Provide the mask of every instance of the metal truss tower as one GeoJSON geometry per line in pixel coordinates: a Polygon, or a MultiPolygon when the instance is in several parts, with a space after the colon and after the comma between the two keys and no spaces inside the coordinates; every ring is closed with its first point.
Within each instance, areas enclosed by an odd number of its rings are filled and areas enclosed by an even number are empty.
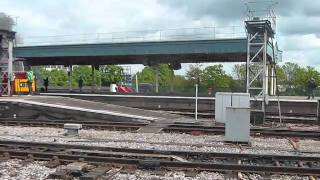
{"type": "Polygon", "coordinates": [[[247,36],[248,40],[247,49],[247,92],[250,92],[253,96],[264,97],[269,94],[274,94],[274,90],[270,91],[268,82],[271,76],[269,72],[269,68],[274,69],[275,62],[274,53],[274,48],[273,43],[274,33],[271,27],[270,21],[266,20],[254,20],[250,21],[246,21],[247,36]]]}
{"type": "Polygon", "coordinates": [[[0,29],[0,94],[2,95],[6,95],[10,96],[12,95],[11,88],[12,86],[11,82],[12,82],[14,78],[13,69],[13,50],[15,38],[15,32],[0,29]]]}
{"type": "Polygon", "coordinates": [[[272,9],[271,10],[269,5],[267,12],[269,13],[265,16],[256,16],[252,13],[255,11],[249,11],[250,15],[247,21],[245,21],[246,28],[247,34],[247,57],[246,70],[247,74],[246,85],[246,91],[251,94],[251,96],[257,100],[261,100],[253,106],[254,110],[263,113],[263,118],[265,113],[265,105],[268,104],[268,95],[276,95],[276,70],[277,56],[278,52],[276,46],[274,42],[275,36],[275,16],[272,9]]]}

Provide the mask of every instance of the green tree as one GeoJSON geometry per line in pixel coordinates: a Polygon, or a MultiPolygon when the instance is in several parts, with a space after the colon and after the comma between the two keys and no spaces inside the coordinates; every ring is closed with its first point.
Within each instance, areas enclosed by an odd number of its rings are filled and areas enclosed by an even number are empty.
{"type": "Polygon", "coordinates": [[[231,86],[232,86],[233,80],[231,76],[227,75],[225,71],[223,70],[223,66],[220,64],[218,65],[209,66],[204,69],[202,74],[201,77],[203,84],[207,87],[213,87],[215,91],[216,90],[219,89],[226,90],[230,90],[231,86]]]}
{"type": "MultiPolygon", "coordinates": [[[[56,86],[67,87],[69,79],[68,78],[68,74],[66,70],[62,70],[54,69],[50,71],[46,70],[44,67],[38,66],[32,68],[37,79],[37,84],[41,87],[43,83],[43,79],[47,77],[49,78],[49,85],[52,86],[56,86]]],[[[101,66],[99,70],[95,70],[96,78],[96,83],[98,86],[101,85],[107,86],[111,83],[118,83],[123,79],[122,72],[122,67],[114,65],[108,65],[106,66],[101,66]]],[[[86,86],[91,86],[92,84],[92,70],[91,66],[83,65],[75,66],[73,67],[72,78],[72,84],[74,87],[78,86],[78,82],[81,76],[83,78],[85,87],[86,86]]]]}
{"type": "Polygon", "coordinates": [[[190,64],[189,69],[186,73],[186,75],[187,79],[196,82],[194,81],[199,80],[201,83],[201,79],[203,72],[203,70],[202,70],[200,65],[196,64],[197,65],[191,65],[190,64]]]}
{"type": "Polygon", "coordinates": [[[163,64],[159,65],[159,72],[160,80],[159,82],[161,86],[166,86],[164,87],[170,86],[172,82],[174,79],[174,71],[170,68],[168,64],[163,64]]]}
{"type": "Polygon", "coordinates": [[[186,78],[185,76],[179,75],[175,75],[174,77],[174,81],[173,81],[175,86],[178,87],[185,88],[189,88],[194,86],[194,83],[186,78]]]}
{"type": "Polygon", "coordinates": [[[49,77],[49,81],[52,86],[63,86],[61,87],[67,86],[68,80],[67,73],[63,70],[54,69],[52,70],[47,74],[49,74],[48,79],[49,77]]]}
{"type": "Polygon", "coordinates": [[[294,71],[298,69],[299,68],[301,67],[298,65],[299,64],[288,62],[287,62],[281,66],[288,75],[292,75],[293,76],[294,71]]]}
{"type": "Polygon", "coordinates": [[[304,95],[307,85],[308,80],[309,80],[312,78],[314,78],[319,85],[319,72],[315,70],[315,68],[308,66],[306,68],[300,67],[299,68],[295,70],[294,77],[293,86],[294,84],[295,90],[295,95],[304,95]]]}
{"type": "Polygon", "coordinates": [[[234,66],[232,72],[232,74],[235,80],[246,80],[246,64],[237,64],[235,65],[234,66]]]}
{"type": "Polygon", "coordinates": [[[100,72],[101,78],[101,82],[102,86],[109,86],[111,84],[117,84],[124,80],[123,73],[123,68],[121,66],[113,65],[106,65],[104,66],[100,66],[99,70],[100,72]]]}
{"type": "MultiPolygon", "coordinates": [[[[174,75],[174,74],[173,70],[170,69],[168,64],[161,64],[158,66],[159,70],[159,85],[162,86],[169,86],[171,82],[171,80],[174,75]]],[[[139,81],[139,83],[148,83],[155,84],[156,76],[156,68],[158,67],[154,67],[146,66],[148,67],[144,67],[144,69],[140,72],[137,73],[139,81]]]]}
{"type": "MultiPolygon", "coordinates": [[[[92,70],[91,66],[83,65],[81,66],[75,66],[73,67],[72,78],[72,82],[73,86],[78,86],[78,83],[81,76],[83,80],[83,85],[86,86],[91,86],[92,84],[92,70]]],[[[97,77],[97,85],[99,85],[99,80],[98,75],[99,77],[99,73],[100,72],[96,71],[97,77]]]]}
{"type": "Polygon", "coordinates": [[[232,70],[233,81],[231,85],[231,88],[233,92],[245,92],[246,88],[246,64],[235,64],[232,70]]]}
{"type": "Polygon", "coordinates": [[[276,68],[276,76],[277,82],[279,85],[284,84],[287,82],[286,72],[285,71],[282,66],[277,65],[276,68]]]}
{"type": "Polygon", "coordinates": [[[284,81],[283,79],[284,83],[288,84],[292,85],[290,84],[296,84],[292,82],[294,82],[296,78],[295,76],[297,75],[297,70],[298,72],[300,68],[298,64],[293,63],[289,62],[288,62],[281,66],[282,70],[283,69],[285,76],[284,81]]]}
{"type": "Polygon", "coordinates": [[[145,67],[144,67],[142,71],[137,73],[138,79],[139,79],[139,83],[149,83],[153,84],[155,81],[155,77],[156,73],[154,69],[152,67],[148,66],[147,66],[145,67]]]}
{"type": "Polygon", "coordinates": [[[62,70],[54,69],[50,71],[49,71],[42,67],[33,67],[32,70],[33,70],[37,80],[37,83],[38,87],[42,87],[43,85],[43,79],[47,77],[49,78],[49,85],[55,87],[63,87],[67,85],[68,81],[67,75],[66,71],[62,70]]]}

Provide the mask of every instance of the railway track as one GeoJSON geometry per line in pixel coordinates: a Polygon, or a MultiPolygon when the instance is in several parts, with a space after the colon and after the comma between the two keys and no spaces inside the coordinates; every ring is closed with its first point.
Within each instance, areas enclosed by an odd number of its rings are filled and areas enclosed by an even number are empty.
{"type": "MultiPolygon", "coordinates": [[[[131,131],[135,132],[141,128],[150,125],[146,122],[125,122],[103,121],[82,121],[60,120],[39,120],[25,119],[21,120],[15,119],[0,119],[0,124],[8,126],[21,126],[44,127],[57,127],[61,128],[66,123],[75,123],[82,124],[84,129],[110,130],[120,130],[131,131]]],[[[277,128],[267,128],[251,127],[251,135],[256,136],[262,136],[285,137],[290,137],[307,138],[320,139],[320,131],[316,130],[304,130],[277,128]]],[[[172,124],[166,124],[162,129],[163,132],[182,133],[192,133],[196,132],[199,134],[216,134],[214,135],[224,134],[225,129],[224,126],[208,126],[192,124],[184,123],[176,123],[172,124]]]]}
{"type": "MultiPolygon", "coordinates": [[[[302,130],[285,129],[281,128],[263,128],[253,127],[250,129],[251,135],[256,136],[263,136],[284,137],[293,137],[306,138],[310,138],[319,139],[320,137],[320,131],[302,130]]],[[[184,126],[176,125],[172,125],[162,131],[169,132],[183,132],[187,133],[190,132],[197,131],[201,132],[205,134],[224,134],[225,130],[225,126],[197,126],[191,125],[193,126],[182,125],[184,126]]]]}
{"type": "Polygon", "coordinates": [[[0,153],[2,157],[24,159],[28,158],[33,160],[50,161],[54,160],[60,163],[67,163],[79,161],[94,164],[98,164],[122,166],[130,165],[140,169],[157,170],[182,170],[186,171],[195,170],[200,171],[231,172],[261,173],[263,174],[268,173],[275,174],[279,173],[284,174],[305,175],[320,176],[320,156],[313,155],[305,156],[297,155],[293,156],[289,155],[262,155],[252,154],[230,153],[197,152],[189,151],[167,151],[144,149],[114,148],[116,147],[87,146],[66,144],[50,143],[24,142],[20,141],[6,141],[0,140],[0,153]]]}
{"type": "MultiPolygon", "coordinates": [[[[304,115],[293,113],[283,113],[281,118],[282,122],[287,123],[291,123],[310,124],[318,124],[318,120],[316,115],[312,114],[302,114],[304,115]]],[[[278,114],[271,113],[267,113],[265,117],[266,122],[267,121],[274,122],[278,122],[281,120],[280,119],[278,114]]],[[[190,117],[194,117],[196,113],[192,112],[182,111],[175,111],[169,110],[171,111],[166,111],[173,114],[175,114],[190,117]]],[[[211,112],[199,112],[198,115],[199,118],[214,118],[215,116],[215,114],[211,112]]]]}

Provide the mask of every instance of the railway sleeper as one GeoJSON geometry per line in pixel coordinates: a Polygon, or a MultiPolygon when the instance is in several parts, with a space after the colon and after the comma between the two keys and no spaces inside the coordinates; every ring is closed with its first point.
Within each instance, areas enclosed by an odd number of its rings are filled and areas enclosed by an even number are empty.
{"type": "Polygon", "coordinates": [[[8,152],[4,152],[0,157],[1,162],[2,161],[5,161],[10,159],[10,154],[8,152]]]}
{"type": "Polygon", "coordinates": [[[150,170],[155,170],[160,168],[161,166],[160,161],[158,160],[140,160],[138,166],[140,168],[150,170]]]}
{"type": "MultiPolygon", "coordinates": [[[[227,171],[253,172],[259,173],[263,172],[278,173],[290,174],[313,175],[320,175],[319,167],[313,168],[303,168],[288,166],[264,166],[237,164],[214,164],[210,163],[186,162],[167,161],[153,160],[144,160],[130,159],[116,158],[94,157],[85,157],[69,155],[58,155],[65,162],[74,162],[84,157],[84,161],[87,163],[101,164],[110,163],[138,165],[142,169],[147,169],[151,170],[158,169],[162,167],[173,169],[177,168],[190,169],[197,169],[222,172],[227,171]]],[[[13,158],[15,157],[20,159],[24,157],[28,154],[33,154],[35,158],[39,160],[48,160],[51,156],[51,158],[55,155],[44,153],[40,153],[32,152],[34,153],[18,152],[10,152],[13,158]]],[[[80,176],[81,173],[77,170],[78,171],[73,172],[73,176],[80,176]]]]}
{"type": "Polygon", "coordinates": [[[55,168],[59,166],[60,164],[61,166],[60,158],[59,160],[58,156],[53,156],[53,158],[45,164],[46,167],[51,168],[55,168]]]}
{"type": "Polygon", "coordinates": [[[104,175],[109,171],[111,170],[104,167],[98,167],[96,168],[95,168],[86,173],[79,178],[81,180],[95,180],[102,177],[104,175]]]}
{"type": "Polygon", "coordinates": [[[46,178],[51,179],[61,179],[68,180],[72,180],[73,178],[71,174],[70,170],[64,169],[60,169],[51,174],[46,178]]]}

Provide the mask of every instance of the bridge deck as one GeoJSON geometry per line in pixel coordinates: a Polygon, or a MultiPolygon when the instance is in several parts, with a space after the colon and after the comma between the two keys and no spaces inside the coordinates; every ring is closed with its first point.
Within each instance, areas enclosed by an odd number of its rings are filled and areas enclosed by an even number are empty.
{"type": "Polygon", "coordinates": [[[116,43],[65,45],[35,46],[18,47],[14,49],[14,56],[20,58],[25,58],[30,65],[66,65],[70,64],[89,65],[94,64],[98,65],[107,64],[148,64],[176,62],[184,63],[201,62],[245,62],[247,54],[246,53],[247,41],[244,37],[239,39],[226,39],[204,40],[174,41],[146,42],[116,43]]]}

